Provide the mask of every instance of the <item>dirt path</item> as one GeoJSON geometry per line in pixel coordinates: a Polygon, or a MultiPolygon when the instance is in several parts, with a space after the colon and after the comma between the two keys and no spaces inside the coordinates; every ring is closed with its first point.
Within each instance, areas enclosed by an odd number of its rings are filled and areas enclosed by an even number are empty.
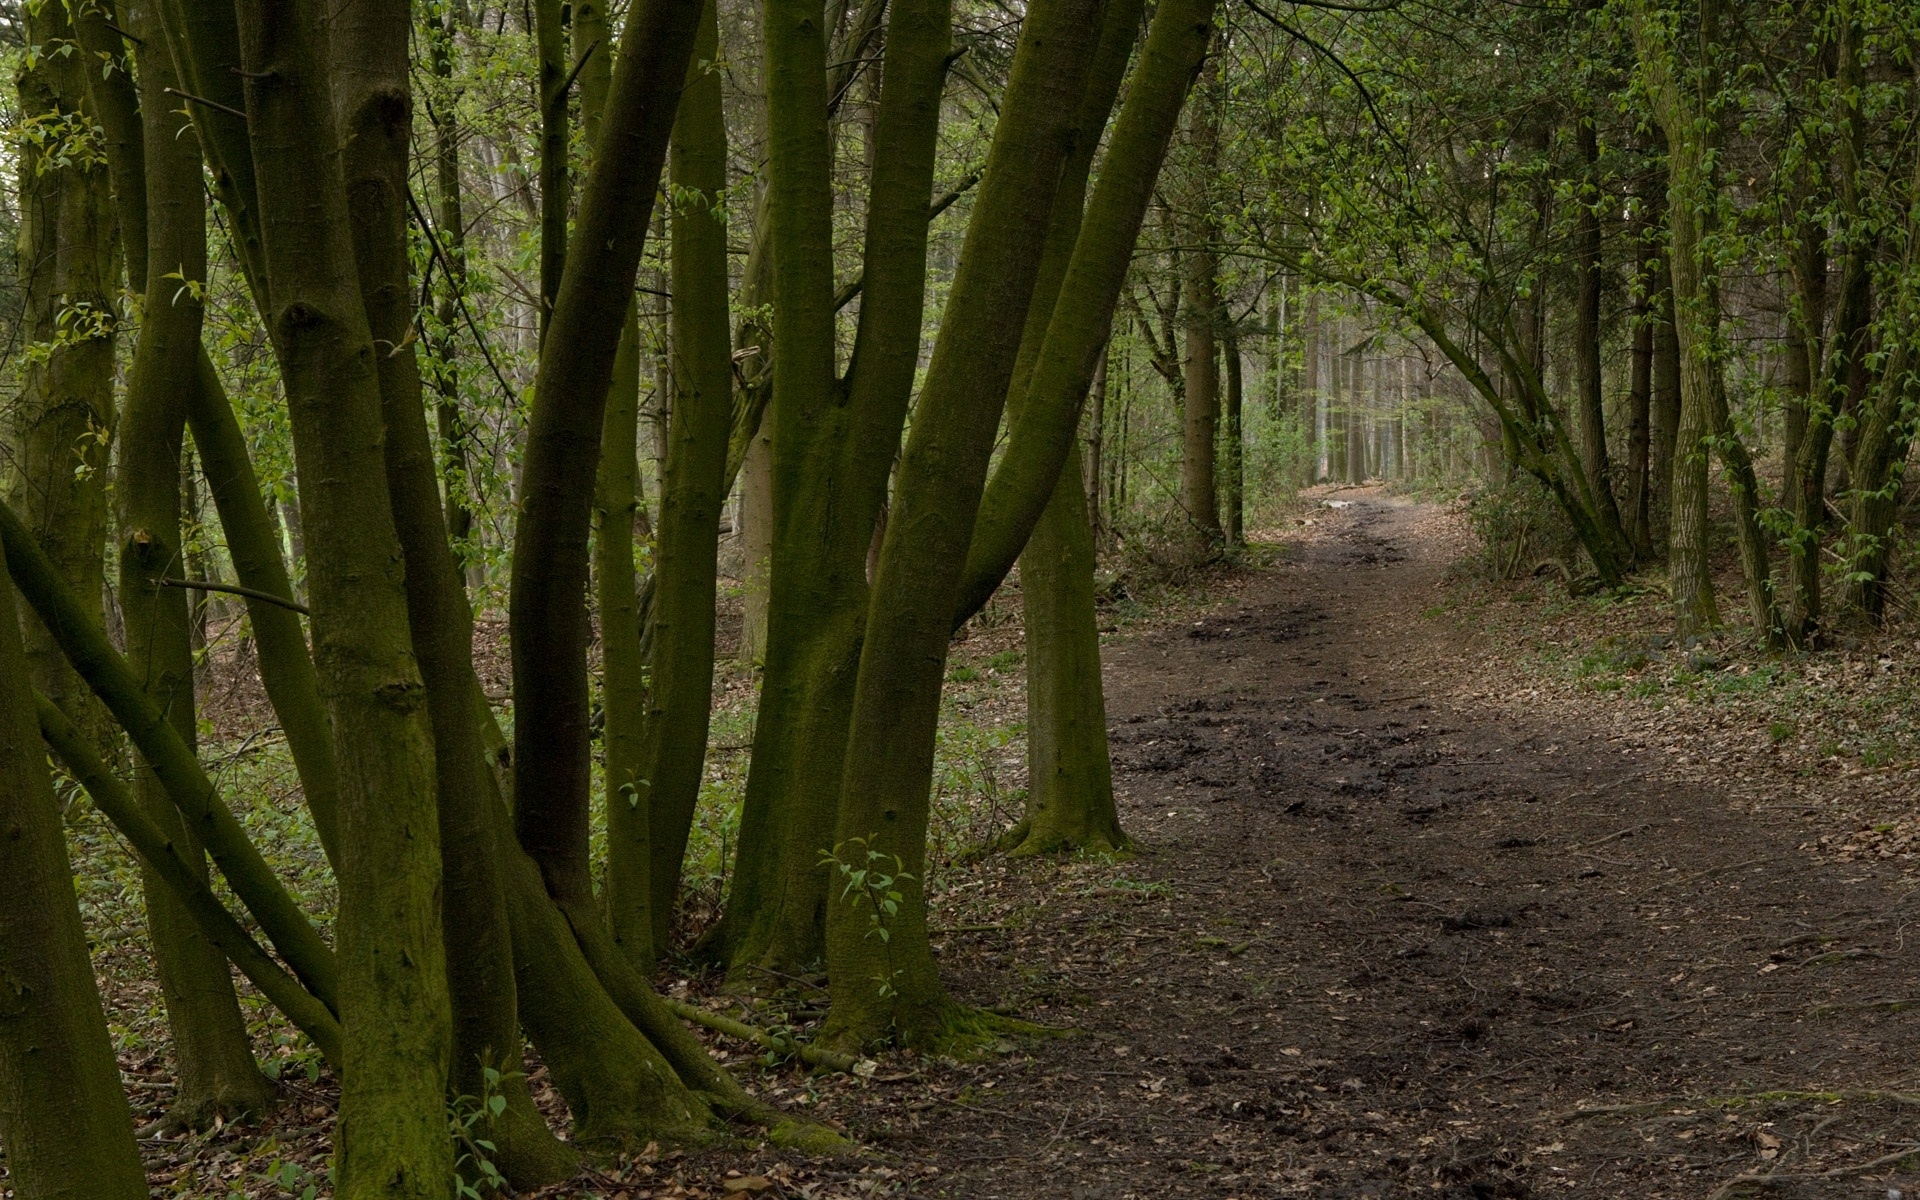
{"type": "Polygon", "coordinates": [[[1794,818],[1745,815],[1720,795],[1663,783],[1648,758],[1565,724],[1520,724],[1441,699],[1459,631],[1419,615],[1436,601],[1444,555],[1433,538],[1436,511],[1357,492],[1349,508],[1326,510],[1287,560],[1201,624],[1112,647],[1106,673],[1123,818],[1146,852],[1129,864],[1013,867],[1005,929],[952,934],[945,953],[959,994],[1081,1030],[984,1064],[887,1068],[865,1093],[819,1099],[895,1164],[888,1190],[957,1197],[1595,1196],[1694,1197],[1747,1194],[1762,1185],[1775,1197],[1885,1197],[1900,1153],[1920,1141],[1920,1100],[1897,1095],[1919,1073],[1920,1030],[1898,1002],[1920,996],[1904,946],[1913,893],[1891,868],[1822,862],[1800,850],[1794,818]]]}

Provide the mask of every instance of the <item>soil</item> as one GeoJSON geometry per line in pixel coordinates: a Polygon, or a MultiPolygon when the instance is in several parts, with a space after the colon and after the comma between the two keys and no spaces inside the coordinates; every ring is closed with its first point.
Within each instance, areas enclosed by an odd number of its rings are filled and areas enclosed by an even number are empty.
{"type": "MultiPolygon", "coordinates": [[[[1802,819],[1696,783],[1669,781],[1664,764],[1607,729],[1459,697],[1462,627],[1431,613],[1460,537],[1445,511],[1355,490],[1300,529],[1283,561],[1198,622],[1111,646],[1105,672],[1123,821],[1142,849],[1129,864],[1003,865],[988,884],[1005,929],[949,936],[943,952],[957,994],[1073,1030],[982,1064],[884,1062],[874,1084],[820,1095],[819,1110],[844,1122],[899,1174],[860,1173],[859,1188],[967,1198],[1724,1196],[1880,1197],[1911,1183],[1896,1168],[1920,1147],[1920,1096],[1910,1096],[1920,1032],[1907,1008],[1920,998],[1903,942],[1916,888],[1894,864],[1834,861],[1805,851],[1802,819]]],[[[788,1194],[854,1195],[851,1173],[789,1164],[788,1194]]],[[[774,1155],[733,1165],[764,1173],[774,1155]]]]}
{"type": "MultiPolygon", "coordinates": [[[[1920,1153],[1920,1039],[1920,987],[1903,947],[1919,886],[1893,861],[1846,861],[1808,848],[1806,818],[1795,806],[1757,804],[1745,782],[1687,776],[1611,722],[1466,686],[1501,655],[1447,612],[1445,570],[1463,546],[1459,523],[1443,509],[1352,489],[1289,530],[1279,562],[1241,577],[1234,597],[1178,624],[1118,639],[1106,649],[1107,696],[1122,820],[1139,847],[1129,861],[983,860],[936,908],[943,968],[958,998],[1056,1028],[1059,1036],[1020,1037],[971,1062],[890,1055],[867,1080],[756,1073],[757,1089],[843,1126],[866,1147],[858,1158],[813,1161],[770,1150],[649,1154],[607,1165],[552,1195],[1034,1198],[1233,1197],[1881,1197],[1912,1184],[1904,1159],[1920,1153]]],[[[320,1135],[325,1097],[307,1092],[302,1109],[315,1123],[281,1136],[320,1135]]],[[[751,1050],[722,1043],[738,1066],[751,1050]]]]}

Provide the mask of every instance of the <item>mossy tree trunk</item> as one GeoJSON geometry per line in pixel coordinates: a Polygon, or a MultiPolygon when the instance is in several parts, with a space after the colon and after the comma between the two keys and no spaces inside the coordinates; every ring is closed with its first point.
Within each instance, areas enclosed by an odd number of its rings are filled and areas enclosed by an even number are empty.
{"type": "Polygon", "coordinates": [[[1711,626],[1716,618],[1708,569],[1707,522],[1708,453],[1718,450],[1733,497],[1734,522],[1753,625],[1769,641],[1780,634],[1772,592],[1768,542],[1758,522],[1760,497],[1751,461],[1731,422],[1724,380],[1718,267],[1711,257],[1720,222],[1717,166],[1720,135],[1714,106],[1719,89],[1719,0],[1700,0],[1696,50],[1690,67],[1682,68],[1671,33],[1642,1],[1633,14],[1633,31],[1655,114],[1666,134],[1668,148],[1670,253],[1676,333],[1681,361],[1681,415],[1675,467],[1674,526],[1671,561],[1677,630],[1687,636],[1711,626]]]}
{"type": "Polygon", "coordinates": [[[654,948],[664,951],[704,768],[712,700],[718,527],[727,489],[727,462],[734,415],[725,213],[727,145],[715,0],[707,0],[671,144],[671,268],[674,399],[659,510],[644,774],[639,796],[651,823],[651,909],[654,948]]]}
{"type": "Polygon", "coordinates": [[[1020,561],[1027,670],[1028,796],[1024,815],[1008,848],[1017,855],[1069,850],[1120,851],[1130,844],[1120,826],[1112,784],[1094,591],[1095,548],[1091,524],[1079,478],[1079,451],[1075,447],[1020,561]]]}
{"type": "Polygon", "coordinates": [[[927,938],[923,879],[934,739],[952,617],[999,421],[1012,378],[1064,161],[1077,134],[1076,120],[1099,37],[1103,5],[1094,0],[1048,0],[1028,10],[965,244],[901,462],[863,643],[846,751],[833,853],[844,864],[884,871],[895,878],[899,902],[834,885],[826,922],[832,1003],[823,1037],[846,1045],[866,1044],[893,1034],[907,1044],[938,1045],[955,1033],[956,1010],[942,987],[927,938]]]}
{"type": "Polygon", "coordinates": [[[555,1139],[533,1103],[524,1075],[507,911],[500,880],[484,748],[475,719],[476,684],[471,655],[472,622],[440,501],[418,360],[409,340],[414,310],[408,255],[407,167],[412,108],[407,56],[408,17],[405,5],[366,4],[340,10],[331,24],[332,49],[339,64],[334,98],[345,147],[341,162],[352,218],[351,241],[362,306],[375,344],[392,347],[376,359],[385,436],[383,466],[397,536],[406,560],[405,593],[410,636],[424,685],[433,738],[435,791],[444,902],[441,915],[452,1023],[448,1089],[452,1097],[500,1096],[503,1111],[483,1113],[484,1136],[497,1147],[491,1159],[516,1187],[538,1187],[572,1175],[575,1155],[555,1139]],[[487,1070],[501,1072],[490,1085],[487,1070]]]}
{"type": "Polygon", "coordinates": [[[56,799],[33,716],[35,709],[14,590],[4,582],[5,552],[0,549],[0,874],[7,882],[0,890],[0,1143],[5,1146],[11,1186],[19,1200],[137,1200],[147,1195],[146,1181],[88,953],[56,799]]]}
{"type": "MultiPolygon", "coordinates": [[[[159,23],[144,9],[135,11],[142,109],[145,118],[144,167],[146,248],[140,276],[149,283],[128,383],[116,495],[119,507],[119,600],[125,623],[128,662],[189,748],[197,737],[188,592],[154,581],[184,575],[181,483],[183,442],[189,404],[197,382],[206,269],[205,215],[198,141],[165,90],[178,86],[159,23]]],[[[178,1085],[166,1118],[168,1125],[196,1129],[251,1114],[271,1104],[276,1091],[254,1062],[226,956],[204,936],[182,899],[150,868],[142,872],[150,936],[166,1010],[178,1085]]],[[[135,779],[136,794],[147,817],[179,844],[188,865],[205,878],[205,855],[154,773],[143,765],[135,779]]]]}
{"type": "MultiPolygon", "coordinates": [[[[340,141],[327,15],[314,0],[250,0],[237,6],[242,71],[271,305],[265,316],[287,392],[308,542],[315,656],[332,719],[341,778],[338,936],[345,1049],[336,1155],[338,1196],[443,1198],[451,1188],[452,1158],[444,1112],[451,1022],[440,906],[441,868],[431,725],[409,630],[403,563],[386,477],[380,365],[398,346],[377,346],[363,301],[340,141]]],[[[407,97],[387,89],[372,98],[379,109],[407,111],[407,97]]]]}
{"type": "Polygon", "coordinates": [[[586,848],[591,791],[587,584],[595,474],[581,467],[600,458],[606,404],[617,354],[698,24],[701,0],[651,0],[632,11],[623,31],[599,142],[580,200],[574,235],[595,252],[569,257],[546,329],[522,465],[522,503],[513,550],[510,623],[515,701],[515,829],[519,840],[539,865],[550,893],[582,921],[596,908],[586,848]]]}
{"type": "MultiPolygon", "coordinates": [[[[986,603],[1016,560],[1047,504],[1079,426],[1079,410],[1096,370],[1164,159],[1212,34],[1213,0],[1179,0],[1157,6],[1128,94],[1108,140],[1107,151],[1072,248],[1072,254],[1037,351],[1025,400],[1009,396],[1010,439],[983,497],[954,618],[956,628],[986,603]]],[[[1177,388],[1177,369],[1169,381],[1177,388]]]]}
{"type": "Polygon", "coordinates": [[[808,0],[772,0],[765,6],[769,139],[769,219],[775,340],[770,407],[772,534],[765,668],[732,888],[717,946],[741,981],[758,984],[760,968],[792,973],[810,969],[821,955],[828,880],[819,855],[830,846],[868,596],[866,558],[917,368],[925,290],[927,220],[950,35],[948,0],[910,0],[894,4],[883,58],[880,108],[875,118],[861,308],[849,379],[836,378],[830,83],[821,8],[808,0]]]}
{"type": "MultiPolygon", "coordinates": [[[[7,406],[7,497],[97,621],[103,615],[104,553],[109,522],[107,487],[110,452],[116,424],[113,385],[120,263],[108,168],[86,147],[98,129],[88,100],[86,55],[72,44],[75,34],[64,4],[39,4],[23,9],[25,41],[34,51],[17,78],[20,204],[16,267],[22,297],[17,336],[27,348],[18,398],[7,406]]],[[[118,740],[104,711],[67,664],[50,632],[29,618],[24,633],[33,681],[94,736],[109,759],[118,740]]]]}

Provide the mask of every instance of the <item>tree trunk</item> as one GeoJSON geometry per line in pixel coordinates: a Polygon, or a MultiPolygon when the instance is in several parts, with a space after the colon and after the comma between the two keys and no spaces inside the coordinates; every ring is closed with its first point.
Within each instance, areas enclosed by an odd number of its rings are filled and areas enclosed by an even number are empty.
{"type": "Polygon", "coordinates": [[[33,717],[34,703],[13,588],[0,579],[0,878],[0,979],[7,981],[0,1010],[0,1143],[5,1146],[11,1186],[20,1200],[137,1200],[147,1195],[146,1181],[88,953],[56,799],[33,717]]]}
{"type": "Polygon", "coordinates": [[[832,165],[826,43],[818,5],[807,0],[774,0],[765,6],[768,111],[769,217],[775,345],[770,409],[772,538],[765,666],[731,892],[716,944],[740,982],[757,985],[759,971],[808,971],[821,955],[828,881],[819,856],[830,846],[868,598],[866,560],[919,362],[925,284],[928,196],[932,189],[940,105],[951,38],[948,0],[904,0],[894,5],[883,59],[862,276],[863,298],[848,380],[836,380],[832,165]]]}
{"type": "MultiPolygon", "coordinates": [[[[441,874],[431,732],[409,626],[402,560],[385,474],[381,382],[374,367],[396,356],[377,350],[362,299],[351,234],[355,225],[342,172],[325,14],[310,0],[248,0],[238,6],[242,66],[272,303],[267,319],[287,393],[309,540],[315,655],[331,711],[341,780],[339,933],[345,1054],[337,1148],[339,1197],[443,1197],[451,1187],[452,1163],[444,1112],[450,1021],[439,903],[441,874]]],[[[410,114],[406,96],[385,90],[373,98],[404,130],[410,114]]]]}
{"type": "Polygon", "coordinates": [[[334,955],[251,843],[191,749],[145,692],[140,678],[108,642],[105,633],[11,507],[0,504],[0,536],[14,584],[45,627],[56,632],[63,655],[124,730],[218,866],[229,887],[250,912],[281,957],[316,997],[337,1011],[340,982],[334,955]]]}
{"type": "MultiPolygon", "coordinates": [[[[21,392],[6,414],[7,500],[29,526],[95,621],[101,620],[108,521],[107,479],[116,418],[113,395],[117,291],[120,271],[108,169],[92,155],[66,152],[64,122],[89,122],[86,79],[89,55],[66,52],[74,35],[63,4],[42,4],[24,10],[26,44],[49,49],[33,55],[16,80],[22,126],[48,130],[47,139],[22,138],[18,160],[20,190],[16,274],[21,291],[17,336],[36,349],[21,371],[21,392]]],[[[118,757],[111,721],[64,660],[53,636],[30,618],[23,631],[33,682],[85,727],[109,760],[118,757]]]]}
{"type": "Polygon", "coordinates": [[[1626,516],[1628,538],[1637,559],[1648,560],[1654,556],[1651,515],[1651,413],[1654,336],[1652,308],[1645,293],[1655,285],[1652,269],[1653,255],[1643,238],[1637,266],[1637,298],[1634,303],[1630,349],[1627,442],[1628,446],[1626,516]]]}
{"type": "Polygon", "coordinates": [[[1189,137],[1194,146],[1196,186],[1191,227],[1186,232],[1184,299],[1185,321],[1185,381],[1180,502],[1189,526],[1187,533],[1197,560],[1211,555],[1223,539],[1216,486],[1217,428],[1220,404],[1217,341],[1221,318],[1215,224],[1211,212],[1213,178],[1218,169],[1218,120],[1212,95],[1217,79],[1217,58],[1208,58],[1197,89],[1202,99],[1189,109],[1189,137]]]}
{"type": "Polygon", "coordinates": [[[726,471],[732,420],[732,376],[726,235],[722,209],[726,188],[727,136],[723,110],[715,0],[708,0],[694,52],[695,67],[681,105],[672,143],[672,271],[675,396],[660,507],[645,770],[638,794],[651,822],[651,908],[654,948],[664,950],[704,768],[712,700],[718,525],[728,486],[726,471]]]}
{"type": "Polygon", "coordinates": [[[441,466],[448,534],[462,563],[462,586],[477,586],[477,557],[470,542],[474,532],[474,491],[471,451],[472,434],[462,408],[455,330],[462,318],[467,282],[466,233],[460,167],[458,115],[455,110],[453,47],[458,26],[453,5],[429,28],[431,71],[444,90],[440,109],[431,112],[438,202],[436,234],[444,260],[436,316],[442,336],[433,349],[433,377],[437,392],[436,419],[442,450],[441,466]]]}
{"type": "Polygon", "coordinates": [[[738,658],[743,665],[759,665],[764,659],[767,638],[769,582],[773,537],[773,511],[771,491],[772,445],[765,418],[753,432],[740,477],[739,527],[738,532],[744,563],[744,608],[738,658]]]}
{"type": "Polygon", "coordinates": [[[1574,346],[1581,432],[1582,464],[1596,516],[1606,535],[1618,541],[1621,552],[1630,557],[1633,553],[1614,492],[1605,421],[1601,351],[1601,306],[1603,279],[1603,240],[1598,207],[1605,201],[1600,192],[1598,136],[1592,118],[1579,120],[1576,135],[1594,195],[1580,199],[1575,236],[1578,256],[1574,346]]]}
{"type": "Polygon", "coordinates": [[[1241,548],[1245,546],[1244,517],[1245,480],[1244,475],[1244,438],[1242,426],[1243,390],[1243,367],[1237,333],[1229,329],[1223,340],[1226,374],[1223,466],[1226,472],[1224,492],[1225,521],[1223,530],[1229,547],[1241,548]]]}
{"type": "MultiPolygon", "coordinates": [[[[1078,429],[1078,410],[1101,357],[1163,161],[1211,37],[1212,0],[1183,0],[1157,7],[1126,101],[1113,125],[1103,166],[1088,201],[1059,292],[1066,302],[1050,304],[1044,344],[1036,347],[1026,389],[1032,397],[1009,396],[1009,444],[989,483],[967,556],[966,580],[956,610],[955,627],[985,604],[1015,561],[1051,495],[1060,467],[1078,429]]],[[[1087,103],[1105,113],[1113,99],[1102,99],[1104,68],[1097,66],[1087,103]]],[[[1121,452],[1113,457],[1123,480],[1127,464],[1123,432],[1121,452]]],[[[1071,195],[1076,185],[1063,177],[1063,192],[1071,195]]],[[[1122,23],[1130,7],[1121,7],[1116,21],[1122,23]]],[[[1022,359],[1030,354],[1023,337],[1022,359]]]]}
{"type": "Polygon", "coordinates": [[[569,257],[543,343],[522,465],[522,502],[513,549],[510,623],[516,715],[514,731],[515,829],[556,899],[582,913],[595,909],[587,843],[591,794],[587,592],[591,514],[595,477],[581,465],[598,462],[609,385],[699,18],[701,0],[653,0],[633,10],[622,34],[603,130],[583,192],[575,231],[580,243],[595,252],[569,257]]]}
{"type": "MultiPolygon", "coordinates": [[[[498,874],[484,751],[474,713],[478,696],[471,656],[471,616],[442,511],[417,356],[392,352],[379,355],[377,373],[385,438],[383,466],[397,537],[405,557],[405,605],[411,640],[424,685],[431,731],[444,907],[440,915],[453,1024],[447,1085],[451,1097],[499,1096],[504,1107],[483,1113],[482,1132],[496,1146],[492,1161],[518,1187],[537,1187],[569,1176],[575,1165],[572,1153],[554,1138],[534,1105],[524,1077],[507,914],[498,874]],[[501,1072],[490,1086],[487,1070],[501,1072]]],[[[353,219],[350,232],[360,297],[374,344],[406,345],[414,313],[408,261],[409,224],[406,198],[410,109],[405,6],[360,5],[341,10],[331,23],[332,47],[341,65],[334,99],[345,140],[341,162],[353,219]]]]}
{"type": "Polygon", "coordinates": [[[1019,855],[1076,850],[1109,853],[1124,850],[1129,844],[1119,822],[1112,785],[1094,594],[1094,538],[1080,485],[1077,447],[1020,561],[1027,671],[1029,784],[1025,817],[1001,844],[1019,855]]]}
{"type": "Polygon", "coordinates": [[[1002,409],[1012,379],[1060,176],[1101,27],[1097,0],[1045,0],[1027,13],[984,176],[901,464],[862,649],[832,854],[844,865],[851,855],[861,869],[888,862],[901,895],[896,914],[874,909],[858,894],[828,906],[827,947],[832,1002],[822,1038],[844,1044],[866,1044],[893,1032],[908,1044],[935,1045],[965,1032],[931,957],[922,880],[935,729],[951,624],[1002,409]],[[873,938],[870,917],[877,917],[890,936],[873,938]]]}
{"type": "MultiPolygon", "coordinates": [[[[647,670],[640,591],[634,555],[643,506],[638,456],[641,340],[637,300],[629,295],[604,412],[594,503],[594,585],[600,637],[604,808],[607,843],[603,896],[610,934],[633,960],[650,968],[654,947],[648,883],[649,851],[646,798],[647,670]]],[[[587,0],[573,8],[573,53],[579,67],[580,105],[589,152],[599,145],[612,78],[610,26],[602,0],[587,0]]]]}
{"type": "MultiPolygon", "coordinates": [[[[177,86],[161,28],[148,9],[133,11],[140,37],[139,75],[146,126],[144,153],[148,246],[138,250],[147,260],[141,276],[151,281],[129,376],[116,495],[119,505],[119,601],[125,623],[128,662],[189,748],[197,738],[193,654],[189,631],[189,593],[153,581],[182,574],[182,448],[190,398],[197,384],[206,264],[205,221],[199,143],[165,90],[177,86]]],[[[263,1110],[277,1093],[255,1063],[225,955],[202,934],[186,906],[152,869],[142,871],[151,941],[166,1011],[179,1084],[165,1119],[169,1126],[198,1129],[263,1110]]],[[[136,796],[146,817],[180,845],[186,863],[205,881],[205,855],[151,770],[143,767],[135,777],[136,796]]]]}

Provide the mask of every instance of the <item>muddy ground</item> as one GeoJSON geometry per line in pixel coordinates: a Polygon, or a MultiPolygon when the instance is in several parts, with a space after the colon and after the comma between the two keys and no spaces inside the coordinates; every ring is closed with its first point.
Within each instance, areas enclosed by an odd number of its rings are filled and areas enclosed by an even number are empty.
{"type": "MultiPolygon", "coordinates": [[[[944,955],[959,994],[1078,1031],[974,1065],[887,1063],[869,1088],[823,1094],[818,1107],[864,1137],[895,1177],[862,1172],[858,1187],[967,1198],[1716,1196],[1881,1197],[1911,1181],[1900,1160],[1920,1147],[1916,1014],[1920,993],[1904,944],[1915,892],[1896,866],[1823,861],[1801,850],[1803,818],[1694,785],[1669,783],[1647,749],[1560,721],[1532,723],[1454,700],[1449,673],[1462,651],[1462,629],[1432,611],[1448,556],[1440,511],[1363,492],[1319,516],[1281,562],[1199,623],[1111,647],[1105,672],[1123,817],[1143,853],[1119,867],[1025,865],[993,881],[1004,928],[949,936],[944,955]]],[[[809,1192],[829,1196],[856,1181],[794,1165],[809,1192]]]]}
{"type": "MultiPolygon", "coordinates": [[[[1919,1025],[1920,986],[1904,947],[1916,887],[1894,862],[1842,862],[1807,851],[1809,815],[1676,777],[1660,752],[1605,723],[1472,700],[1458,683],[1466,665],[1499,654],[1446,611],[1444,571],[1459,550],[1458,524],[1441,510],[1358,490],[1293,530],[1282,557],[1197,621],[1125,638],[1108,647],[1106,674],[1117,787],[1139,855],[1126,862],[985,862],[936,909],[943,965],[958,997],[1069,1031],[963,1063],[890,1056],[868,1082],[757,1074],[758,1088],[842,1125],[867,1147],[858,1159],[810,1162],[772,1151],[711,1150],[606,1164],[553,1196],[866,1196],[1112,1200],[1136,1197],[1883,1197],[1914,1179],[1902,1159],[1920,1151],[1919,1025]]],[[[330,1118],[323,1094],[304,1094],[272,1135],[320,1147],[330,1118]]]]}

